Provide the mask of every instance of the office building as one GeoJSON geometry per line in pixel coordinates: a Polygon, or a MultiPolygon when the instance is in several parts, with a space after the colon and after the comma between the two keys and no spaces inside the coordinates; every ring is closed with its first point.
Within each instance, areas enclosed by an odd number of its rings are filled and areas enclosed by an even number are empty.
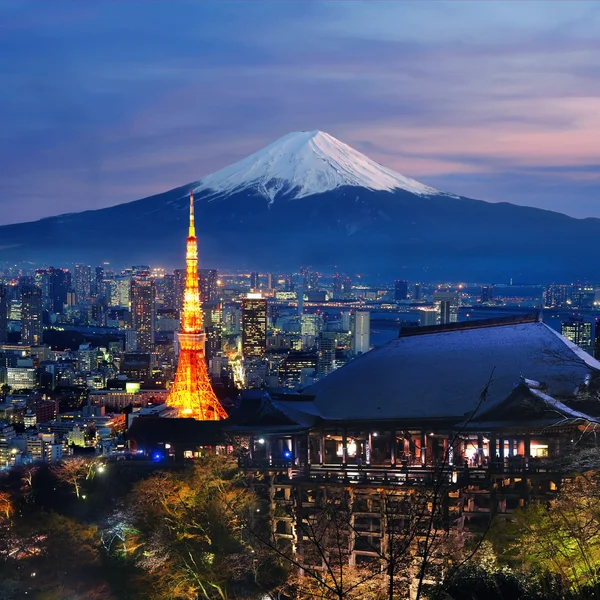
{"type": "MultiPolygon", "coordinates": [[[[570,285],[563,285],[551,284],[544,290],[544,306],[547,308],[562,308],[568,306],[570,298],[570,285]]],[[[578,292],[577,301],[581,301],[581,294],[578,292]]]]}
{"type": "Polygon", "coordinates": [[[91,297],[92,279],[92,272],[90,266],[77,264],[75,267],[75,282],[74,289],[76,296],[76,300],[78,304],[85,302],[91,297]]]}
{"type": "Polygon", "coordinates": [[[334,275],[333,280],[333,290],[332,288],[334,298],[340,298],[342,295],[343,284],[341,275],[338,273],[334,275]]]}
{"type": "Polygon", "coordinates": [[[442,324],[453,323],[458,321],[458,314],[459,300],[457,291],[441,290],[436,290],[433,295],[434,304],[438,310],[439,316],[439,323],[442,324]]]}
{"type": "Polygon", "coordinates": [[[245,357],[262,357],[266,351],[267,327],[267,300],[258,294],[248,294],[247,298],[243,299],[242,304],[242,352],[245,357]]]}
{"type": "Polygon", "coordinates": [[[202,304],[216,302],[218,299],[218,289],[217,287],[218,273],[216,269],[199,269],[199,285],[200,299],[202,304]]]}
{"type": "Polygon", "coordinates": [[[151,351],[154,347],[155,325],[155,299],[156,293],[154,281],[149,279],[133,279],[131,287],[131,307],[132,327],[137,333],[137,349],[142,350],[151,351]]]}
{"type": "Polygon", "coordinates": [[[420,283],[416,283],[413,287],[413,293],[412,298],[413,300],[418,301],[422,299],[422,288],[420,283]]]}
{"type": "Polygon", "coordinates": [[[176,304],[175,308],[181,312],[183,307],[183,303],[185,287],[186,277],[186,269],[177,269],[174,271],[175,287],[175,298],[176,304]]]}
{"type": "Polygon", "coordinates": [[[257,272],[252,272],[250,275],[250,286],[251,290],[256,291],[259,289],[259,273],[257,272]]]}
{"type": "Polygon", "coordinates": [[[338,332],[330,331],[323,331],[319,333],[318,342],[318,348],[319,352],[318,357],[318,362],[317,373],[319,377],[325,376],[332,372],[335,368],[335,361],[337,345],[339,334],[338,332]]]}
{"type": "Polygon", "coordinates": [[[593,354],[592,341],[592,323],[581,318],[576,317],[572,317],[567,321],[563,321],[561,324],[561,334],[575,344],[590,354],[593,354]]]}
{"type": "Polygon", "coordinates": [[[370,313],[367,311],[355,311],[353,315],[352,331],[353,335],[353,346],[354,354],[357,355],[368,352],[370,348],[370,313]]]}
{"type": "Polygon", "coordinates": [[[493,300],[494,296],[494,287],[491,285],[485,285],[481,287],[481,302],[482,304],[489,303],[493,300]]]}
{"type": "Polygon", "coordinates": [[[8,331],[8,287],[4,284],[0,283],[0,344],[6,343],[7,339],[8,331]]]}
{"type": "Polygon", "coordinates": [[[43,331],[42,318],[42,292],[37,286],[31,285],[23,285],[20,292],[21,300],[21,343],[24,345],[36,346],[42,344],[42,335],[43,331]]]}
{"type": "Polygon", "coordinates": [[[301,352],[291,351],[278,366],[278,374],[279,384],[284,387],[294,389],[304,385],[312,383],[316,375],[318,360],[317,354],[309,352],[301,352]]]}
{"type": "Polygon", "coordinates": [[[397,302],[403,301],[408,298],[408,282],[404,280],[395,280],[394,300],[397,302]]]}
{"type": "Polygon", "coordinates": [[[419,325],[423,327],[427,326],[438,325],[439,310],[435,308],[423,308],[418,311],[419,315],[419,325]]]}

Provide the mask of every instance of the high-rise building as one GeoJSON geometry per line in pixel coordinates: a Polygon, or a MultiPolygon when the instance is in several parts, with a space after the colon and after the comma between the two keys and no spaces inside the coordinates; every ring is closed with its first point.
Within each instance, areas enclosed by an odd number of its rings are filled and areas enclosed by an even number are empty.
{"type": "Polygon", "coordinates": [[[370,312],[366,311],[355,311],[353,315],[352,331],[353,335],[353,350],[356,355],[368,352],[370,348],[370,312]]]}
{"type": "Polygon", "coordinates": [[[396,280],[395,283],[394,298],[396,302],[403,301],[408,298],[408,282],[404,280],[396,280]]]}
{"type": "Polygon", "coordinates": [[[175,283],[175,290],[176,304],[175,308],[181,312],[183,308],[184,297],[184,293],[186,288],[186,269],[177,269],[174,271],[175,283]]]}
{"type": "Polygon", "coordinates": [[[100,266],[95,268],[95,273],[91,288],[91,292],[93,296],[100,296],[104,295],[104,267],[100,266]]]}
{"type": "Polygon", "coordinates": [[[155,315],[156,309],[155,304],[156,292],[154,280],[133,278],[131,285],[131,307],[132,327],[137,333],[137,350],[152,351],[154,347],[155,323],[155,315]]]}
{"type": "MultiPolygon", "coordinates": [[[[305,382],[307,378],[314,380],[316,373],[318,362],[318,357],[315,353],[309,352],[301,352],[291,351],[281,362],[278,367],[278,377],[280,385],[293,389],[302,386],[305,382]]],[[[310,381],[305,383],[312,383],[310,381]]]]}
{"type": "Polygon", "coordinates": [[[593,306],[595,298],[595,288],[592,284],[586,283],[579,283],[572,286],[572,305],[574,308],[585,309],[591,308],[593,306]]]}
{"type": "Polygon", "coordinates": [[[0,283],[0,344],[6,343],[8,334],[8,287],[4,284],[0,283]]]}
{"type": "Polygon", "coordinates": [[[413,292],[412,299],[417,301],[422,299],[422,290],[420,282],[413,285],[413,292]]]}
{"type": "Polygon", "coordinates": [[[40,289],[36,286],[26,284],[22,286],[20,291],[21,303],[21,343],[24,345],[31,345],[36,346],[42,343],[43,326],[42,323],[42,294],[40,289]]]}
{"type": "Polygon", "coordinates": [[[171,273],[166,273],[163,279],[162,286],[163,284],[163,297],[164,307],[167,309],[172,310],[177,308],[176,291],[175,279],[175,275],[171,273]]]}
{"type": "Polygon", "coordinates": [[[319,285],[320,275],[319,273],[315,271],[310,273],[309,282],[309,289],[312,291],[317,290],[319,289],[319,285]]]}
{"type": "Polygon", "coordinates": [[[289,292],[294,291],[294,285],[293,274],[287,274],[285,277],[285,282],[284,291],[289,292]]]}
{"type": "Polygon", "coordinates": [[[193,192],[190,192],[190,216],[189,231],[186,244],[186,261],[185,284],[181,322],[181,333],[177,335],[180,350],[177,371],[174,383],[167,400],[168,405],[176,409],[180,417],[189,417],[201,420],[218,420],[228,417],[217,398],[211,385],[205,360],[205,334],[203,330],[203,316],[199,290],[197,241],[195,229],[193,192]]]}
{"type": "Polygon", "coordinates": [[[216,302],[218,299],[218,289],[217,287],[218,273],[216,269],[201,269],[199,272],[199,287],[201,304],[216,302]]]}
{"type": "Polygon", "coordinates": [[[75,283],[74,288],[76,295],[77,303],[80,304],[85,302],[91,297],[92,279],[91,266],[77,264],[75,267],[75,283]]]}
{"type": "Polygon", "coordinates": [[[273,288],[273,274],[271,273],[267,273],[267,284],[266,286],[268,290],[272,290],[273,288]]]}
{"type": "Polygon", "coordinates": [[[593,350],[592,345],[592,323],[581,318],[576,317],[572,317],[567,321],[563,321],[561,324],[561,334],[575,344],[592,355],[593,350]]]}
{"type": "MultiPolygon", "coordinates": [[[[570,298],[570,286],[568,285],[551,284],[544,290],[544,306],[547,308],[559,308],[566,307],[570,298]]],[[[579,294],[577,300],[578,302],[580,299],[579,294]]]]}
{"type": "Polygon", "coordinates": [[[310,271],[309,267],[302,267],[300,270],[300,274],[302,277],[302,283],[304,290],[309,290],[310,288],[310,271]]]}
{"type": "Polygon", "coordinates": [[[343,284],[343,292],[344,294],[348,294],[352,292],[352,279],[348,276],[344,279],[343,284]]]}
{"type": "Polygon", "coordinates": [[[245,358],[256,357],[261,357],[266,353],[267,337],[267,300],[259,294],[248,294],[247,298],[243,299],[242,304],[242,352],[245,358]]]}
{"type": "Polygon", "coordinates": [[[334,298],[340,298],[342,294],[342,285],[343,287],[342,280],[342,276],[338,273],[336,273],[333,278],[333,290],[332,288],[334,298]]]}
{"type": "Polygon", "coordinates": [[[51,267],[47,270],[48,278],[48,293],[50,301],[50,305],[49,309],[56,313],[62,313],[66,300],[66,293],[71,290],[71,272],[65,269],[51,267]]]}
{"type": "Polygon", "coordinates": [[[332,372],[335,367],[335,361],[336,351],[339,334],[338,332],[323,331],[319,334],[318,343],[318,347],[319,351],[318,356],[318,366],[317,373],[320,377],[325,376],[332,372]]]}
{"type": "Polygon", "coordinates": [[[459,300],[457,291],[443,290],[435,290],[433,297],[434,303],[438,309],[439,315],[439,323],[444,324],[456,322],[458,321],[458,314],[459,300]]]}
{"type": "Polygon", "coordinates": [[[131,304],[132,273],[131,269],[127,269],[115,278],[117,289],[118,301],[118,305],[123,308],[128,308],[131,304]]]}
{"type": "Polygon", "coordinates": [[[251,272],[250,277],[250,287],[252,291],[257,291],[259,288],[259,273],[257,272],[251,272]]]}
{"type": "Polygon", "coordinates": [[[491,285],[483,285],[485,286],[481,286],[481,300],[482,304],[488,303],[492,301],[494,296],[494,287],[491,285]]]}

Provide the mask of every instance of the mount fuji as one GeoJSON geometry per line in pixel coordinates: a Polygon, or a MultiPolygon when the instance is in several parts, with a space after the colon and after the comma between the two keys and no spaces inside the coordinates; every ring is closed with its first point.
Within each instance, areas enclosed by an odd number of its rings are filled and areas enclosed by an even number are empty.
{"type": "Polygon", "coordinates": [[[376,273],[386,276],[421,280],[444,279],[497,282],[511,277],[535,282],[594,278],[597,269],[596,240],[600,238],[600,219],[575,219],[559,213],[505,203],[490,203],[446,193],[388,169],[325,132],[292,132],[248,157],[206,177],[158,195],[104,209],[67,214],[32,222],[0,227],[0,260],[25,260],[59,265],[85,261],[95,265],[107,260],[113,265],[149,264],[171,268],[184,265],[187,224],[188,192],[194,190],[201,267],[285,271],[308,265],[321,270],[376,273]]]}

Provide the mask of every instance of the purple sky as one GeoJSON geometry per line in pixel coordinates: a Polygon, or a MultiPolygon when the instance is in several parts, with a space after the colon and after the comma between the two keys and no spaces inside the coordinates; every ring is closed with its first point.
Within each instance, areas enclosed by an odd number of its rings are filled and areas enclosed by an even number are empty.
{"type": "Polygon", "coordinates": [[[246,156],[289,131],[321,129],[401,173],[448,191],[476,198],[539,206],[581,217],[600,214],[600,2],[309,2],[236,2],[89,0],[3,0],[0,4],[0,224],[122,203],[188,183],[246,156]]]}

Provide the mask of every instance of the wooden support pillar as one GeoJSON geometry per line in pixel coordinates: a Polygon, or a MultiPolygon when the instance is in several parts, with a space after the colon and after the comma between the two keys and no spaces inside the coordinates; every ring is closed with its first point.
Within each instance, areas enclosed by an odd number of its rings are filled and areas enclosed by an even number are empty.
{"type": "Polygon", "coordinates": [[[319,439],[319,463],[321,466],[324,464],[325,452],[325,435],[323,429],[321,429],[319,439]]]}
{"type": "Polygon", "coordinates": [[[481,466],[483,461],[483,436],[482,434],[478,434],[477,439],[477,460],[476,462],[478,466],[481,466]]]}
{"type": "Polygon", "coordinates": [[[343,428],[342,441],[342,464],[345,466],[347,463],[347,428],[345,427],[343,428]]]}
{"type": "Polygon", "coordinates": [[[420,433],[421,455],[421,463],[424,467],[426,464],[426,459],[427,461],[426,452],[426,434],[424,430],[421,430],[420,433]]]}
{"type": "Polygon", "coordinates": [[[311,461],[311,446],[310,441],[311,441],[309,432],[306,435],[306,445],[307,449],[306,456],[306,465],[310,467],[311,461]]]}
{"type": "Polygon", "coordinates": [[[496,439],[496,433],[490,433],[488,447],[489,462],[491,463],[496,461],[497,446],[496,439]]]}
{"type": "Polygon", "coordinates": [[[390,461],[392,466],[396,466],[396,432],[397,431],[393,430],[391,431],[390,440],[391,445],[390,450],[390,461]]]}
{"type": "Polygon", "coordinates": [[[531,454],[531,438],[529,434],[528,434],[524,436],[524,454],[525,458],[529,458],[531,454]]]}
{"type": "Polygon", "coordinates": [[[504,438],[501,436],[500,435],[498,445],[499,443],[499,457],[502,462],[504,459],[504,438]]]}
{"type": "Polygon", "coordinates": [[[249,447],[248,449],[249,453],[248,455],[250,460],[253,460],[254,452],[254,436],[250,436],[249,439],[249,447]]]}
{"type": "Polygon", "coordinates": [[[507,440],[508,444],[508,457],[511,458],[514,456],[514,442],[512,438],[510,438],[507,440]]]}
{"type": "Polygon", "coordinates": [[[365,453],[365,455],[366,465],[370,466],[371,464],[372,450],[372,434],[373,433],[369,432],[367,438],[367,447],[365,453]]]}
{"type": "Polygon", "coordinates": [[[265,439],[266,453],[268,460],[269,465],[272,465],[272,443],[271,438],[267,437],[263,439],[265,439]]]}

